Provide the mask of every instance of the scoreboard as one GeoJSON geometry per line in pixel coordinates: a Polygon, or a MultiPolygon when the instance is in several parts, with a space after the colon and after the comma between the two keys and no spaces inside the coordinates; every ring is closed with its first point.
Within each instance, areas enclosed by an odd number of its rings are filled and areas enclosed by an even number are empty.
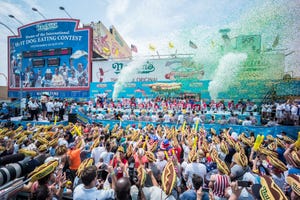
{"type": "Polygon", "coordinates": [[[32,66],[35,67],[44,67],[46,64],[46,60],[47,62],[47,66],[51,67],[60,66],[60,57],[53,57],[45,59],[46,58],[38,58],[36,57],[41,57],[58,56],[71,55],[72,53],[72,48],[59,48],[55,49],[38,50],[30,51],[23,51],[22,54],[23,58],[27,58],[29,59],[33,58],[32,61],[32,66]]]}
{"type": "Polygon", "coordinates": [[[47,61],[47,65],[50,66],[59,66],[60,64],[60,58],[58,57],[54,57],[56,58],[48,58],[47,61]]]}
{"type": "Polygon", "coordinates": [[[41,57],[48,56],[54,56],[71,55],[72,53],[72,48],[58,48],[56,49],[51,49],[41,50],[27,51],[23,51],[22,54],[23,58],[41,57]]]}
{"type": "Polygon", "coordinates": [[[32,62],[33,67],[44,67],[45,65],[45,59],[41,58],[37,58],[39,59],[33,59],[32,62]]]}

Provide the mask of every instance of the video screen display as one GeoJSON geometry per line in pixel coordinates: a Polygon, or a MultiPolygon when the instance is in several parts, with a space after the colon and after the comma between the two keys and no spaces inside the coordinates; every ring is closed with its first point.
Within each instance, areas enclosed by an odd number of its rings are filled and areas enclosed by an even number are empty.
{"type": "Polygon", "coordinates": [[[47,61],[47,65],[52,67],[55,66],[60,66],[60,58],[56,57],[57,58],[48,58],[47,61]]]}
{"type": "Polygon", "coordinates": [[[39,58],[41,59],[32,59],[32,66],[35,67],[44,67],[45,65],[45,59],[39,58]]]}
{"type": "Polygon", "coordinates": [[[8,40],[9,53],[8,74],[9,90],[16,90],[21,88],[21,83],[24,90],[42,90],[46,89],[65,90],[72,88],[76,90],[88,90],[90,82],[90,70],[91,64],[89,55],[91,51],[90,41],[91,35],[91,28],[78,28],[79,21],[72,19],[55,19],[51,20],[40,21],[20,28],[18,36],[11,36],[8,40]]]}

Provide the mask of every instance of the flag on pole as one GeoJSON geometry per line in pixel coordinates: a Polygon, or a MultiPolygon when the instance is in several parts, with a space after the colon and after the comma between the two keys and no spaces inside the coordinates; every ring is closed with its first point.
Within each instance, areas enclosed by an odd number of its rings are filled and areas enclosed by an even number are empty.
{"type": "Polygon", "coordinates": [[[156,50],[156,47],[151,44],[149,44],[149,50],[154,51],[156,50]]]}
{"type": "Polygon", "coordinates": [[[170,43],[168,44],[170,49],[174,48],[174,44],[172,42],[168,42],[170,43]]]}
{"type": "Polygon", "coordinates": [[[59,116],[55,115],[54,120],[54,125],[56,125],[58,117],[59,116]]]}
{"type": "Polygon", "coordinates": [[[213,49],[215,47],[215,43],[212,39],[211,41],[211,45],[213,49]]]}
{"type": "Polygon", "coordinates": [[[160,58],[160,55],[158,51],[156,51],[158,58],[160,58]]]}
{"type": "Polygon", "coordinates": [[[131,51],[137,53],[138,51],[137,47],[135,45],[131,44],[131,51]]]}
{"type": "Polygon", "coordinates": [[[118,57],[119,53],[119,49],[117,47],[115,50],[115,56],[118,57]]]}
{"type": "Polygon", "coordinates": [[[279,36],[278,34],[273,42],[272,47],[273,48],[275,48],[279,43],[279,36]]]}
{"type": "Polygon", "coordinates": [[[194,49],[197,49],[198,48],[197,45],[190,40],[189,42],[189,46],[194,49]]]}
{"type": "Polygon", "coordinates": [[[106,48],[108,47],[103,47],[102,50],[105,54],[110,54],[110,49],[106,48]]]}

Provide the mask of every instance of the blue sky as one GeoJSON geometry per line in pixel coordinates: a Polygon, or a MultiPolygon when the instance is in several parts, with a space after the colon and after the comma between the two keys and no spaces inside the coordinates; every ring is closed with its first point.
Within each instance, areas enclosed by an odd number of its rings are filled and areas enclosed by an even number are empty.
{"type": "MultiPolygon", "coordinates": [[[[300,5],[299,1],[294,0],[266,0],[264,1],[254,0],[143,0],[52,0],[0,0],[0,22],[4,23],[10,27],[14,32],[17,32],[18,22],[8,17],[10,13],[25,24],[43,19],[38,13],[31,10],[32,6],[36,8],[48,18],[66,18],[67,16],[63,11],[59,10],[59,6],[63,6],[72,17],[80,20],[84,23],[102,21],[107,27],[114,25],[128,44],[135,44],[139,50],[139,54],[149,54],[148,45],[150,43],[155,45],[162,55],[170,53],[167,47],[168,42],[172,41],[181,53],[193,53],[188,47],[188,40],[191,39],[204,48],[204,45],[213,38],[218,36],[218,29],[229,27],[232,29],[232,34],[264,34],[265,42],[270,44],[277,34],[276,30],[280,29],[283,33],[283,42],[279,44],[290,50],[294,50],[298,53],[294,57],[299,57],[299,24],[298,20],[300,5]],[[278,28],[282,24],[273,22],[279,17],[292,28],[289,32],[285,32],[286,27],[283,26],[278,28]],[[265,22],[260,24],[259,14],[265,22]],[[282,44],[289,44],[288,48],[282,44]]],[[[11,34],[5,27],[0,25],[0,66],[3,73],[7,74],[7,36],[11,34]]],[[[291,65],[299,64],[298,60],[291,58],[291,65]]],[[[0,85],[5,85],[4,79],[0,75],[0,85]]]]}

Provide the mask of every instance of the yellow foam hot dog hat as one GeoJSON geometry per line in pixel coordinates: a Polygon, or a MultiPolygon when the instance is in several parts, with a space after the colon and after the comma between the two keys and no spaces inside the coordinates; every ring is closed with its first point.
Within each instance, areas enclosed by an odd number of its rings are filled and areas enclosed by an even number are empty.
{"type": "Polygon", "coordinates": [[[300,146],[300,132],[298,132],[298,138],[296,142],[295,141],[295,145],[298,149],[300,146]]]}
{"type": "Polygon", "coordinates": [[[255,151],[257,151],[259,147],[262,143],[264,139],[264,135],[258,135],[256,139],[253,147],[255,151]]]}

